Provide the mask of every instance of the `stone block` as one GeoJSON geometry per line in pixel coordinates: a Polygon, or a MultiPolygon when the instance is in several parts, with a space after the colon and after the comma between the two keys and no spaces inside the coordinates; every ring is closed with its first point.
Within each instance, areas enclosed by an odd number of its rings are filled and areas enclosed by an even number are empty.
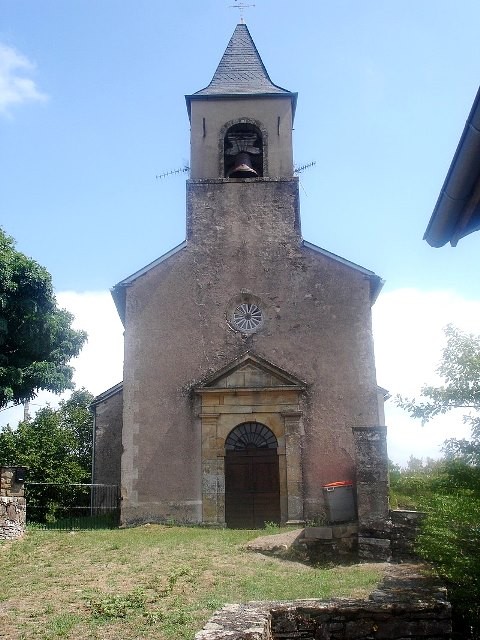
{"type": "Polygon", "coordinates": [[[204,421],[202,424],[202,442],[204,438],[215,438],[217,434],[217,428],[216,423],[210,424],[206,422],[208,421],[204,421]]]}
{"type": "Polygon", "coordinates": [[[13,497],[9,496],[0,498],[0,539],[14,540],[20,537],[25,533],[26,513],[26,508],[25,499],[21,497],[13,497]]]}
{"type": "Polygon", "coordinates": [[[347,524],[345,525],[334,525],[330,528],[332,528],[332,532],[333,538],[343,538],[356,537],[358,533],[358,524],[347,524]]]}
{"type": "Polygon", "coordinates": [[[216,496],[203,496],[203,521],[208,523],[209,522],[217,522],[217,505],[216,496]]]}
{"type": "Polygon", "coordinates": [[[202,400],[202,404],[205,406],[213,407],[218,405],[223,404],[223,396],[222,396],[215,394],[205,394],[202,400]]]}
{"type": "Polygon", "coordinates": [[[331,527],[305,527],[305,539],[312,539],[331,540],[333,536],[332,529],[331,527]]]}
{"type": "Polygon", "coordinates": [[[218,487],[218,482],[219,476],[216,474],[208,474],[204,473],[202,477],[202,492],[205,494],[216,494],[218,487]]]}
{"type": "Polygon", "coordinates": [[[296,484],[302,481],[302,471],[298,463],[294,465],[291,464],[287,465],[287,479],[288,483],[296,484]]]}
{"type": "Polygon", "coordinates": [[[366,483],[358,482],[357,487],[358,519],[360,523],[377,519],[380,521],[386,520],[389,515],[388,493],[389,491],[388,482],[366,483]]]}
{"type": "Polygon", "coordinates": [[[391,559],[392,552],[391,551],[391,542],[389,539],[373,538],[367,538],[359,536],[358,541],[358,554],[360,559],[364,560],[387,561],[391,559]]]}

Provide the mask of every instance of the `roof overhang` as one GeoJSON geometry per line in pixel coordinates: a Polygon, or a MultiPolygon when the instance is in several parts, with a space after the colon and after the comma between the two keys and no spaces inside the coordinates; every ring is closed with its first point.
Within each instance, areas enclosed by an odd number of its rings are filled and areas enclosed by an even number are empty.
{"type": "Polygon", "coordinates": [[[116,284],[111,290],[111,294],[113,298],[120,318],[123,324],[125,325],[126,292],[126,289],[134,283],[139,278],[183,249],[187,246],[187,241],[185,241],[141,269],[116,284]]]}
{"type": "Polygon", "coordinates": [[[433,247],[443,247],[448,241],[454,247],[462,237],[480,229],[480,88],[475,99],[435,207],[423,238],[433,247]]]}
{"type": "Polygon", "coordinates": [[[384,284],[384,280],[373,272],[363,267],[344,258],[315,245],[303,239],[302,245],[307,248],[312,250],[322,255],[362,274],[369,280],[370,286],[370,296],[371,304],[373,305],[377,298],[384,284]]]}
{"type": "Polygon", "coordinates": [[[121,382],[108,389],[95,397],[90,404],[90,409],[94,408],[99,404],[120,393],[123,391],[123,382],[121,382]]]}
{"type": "Polygon", "coordinates": [[[236,93],[214,94],[197,94],[185,95],[188,115],[190,122],[191,120],[191,102],[194,101],[230,100],[249,100],[258,98],[279,99],[290,99],[292,111],[292,124],[295,116],[298,94],[297,92],[274,93],[253,93],[236,93]]]}

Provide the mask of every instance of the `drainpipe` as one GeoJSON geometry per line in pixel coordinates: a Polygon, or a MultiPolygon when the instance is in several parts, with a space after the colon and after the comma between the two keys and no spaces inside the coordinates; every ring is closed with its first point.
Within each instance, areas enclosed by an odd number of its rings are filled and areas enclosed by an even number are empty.
{"type": "MultiPolygon", "coordinates": [[[[96,408],[94,405],[90,405],[89,410],[93,414],[92,429],[92,451],[91,474],[91,486],[94,482],[95,460],[95,450],[96,418],[96,408]]],[[[91,487],[91,493],[90,497],[91,507],[90,506],[91,512],[91,516],[93,516],[93,487],[91,487]]]]}

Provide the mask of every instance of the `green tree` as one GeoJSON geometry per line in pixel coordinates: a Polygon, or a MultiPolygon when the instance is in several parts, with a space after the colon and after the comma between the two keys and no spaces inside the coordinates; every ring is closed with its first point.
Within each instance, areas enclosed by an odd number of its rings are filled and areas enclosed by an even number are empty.
{"type": "Polygon", "coordinates": [[[419,507],[427,513],[417,540],[417,550],[423,558],[434,564],[446,583],[453,608],[456,637],[467,638],[478,640],[480,636],[480,555],[478,551],[480,547],[480,469],[461,461],[445,461],[443,472],[430,477],[430,484],[425,483],[423,496],[417,496],[419,507]]]}
{"type": "Polygon", "coordinates": [[[46,407],[37,412],[35,419],[21,422],[15,430],[8,426],[0,430],[0,461],[7,466],[19,465],[28,467],[28,482],[80,483],[90,481],[92,454],[92,416],[88,408],[94,396],[84,389],[73,392],[70,398],[61,402],[57,409],[46,407]]]}
{"type": "Polygon", "coordinates": [[[73,316],[65,310],[58,308],[52,286],[51,277],[47,270],[30,258],[16,250],[14,241],[0,229],[0,408],[12,403],[17,404],[34,398],[39,390],[47,390],[57,393],[73,388],[72,382],[73,368],[67,363],[78,354],[86,340],[86,333],[72,329],[73,316]]]}
{"type": "Polygon", "coordinates": [[[94,396],[83,389],[74,392],[68,400],[61,402],[59,408],[55,409],[48,407],[41,409],[32,420],[21,422],[15,430],[7,426],[0,431],[0,461],[7,466],[24,466],[28,468],[27,477],[28,481],[26,494],[28,505],[27,515],[29,522],[48,523],[52,526],[60,520],[86,514],[90,503],[90,488],[82,483],[89,483],[91,478],[92,442],[92,417],[89,411],[89,406],[94,396]]]}
{"type": "Polygon", "coordinates": [[[432,495],[432,488],[433,480],[441,475],[445,469],[445,460],[437,460],[427,457],[426,459],[410,456],[406,466],[402,467],[391,463],[389,476],[390,482],[390,504],[393,509],[411,509],[415,510],[420,507],[420,502],[424,502],[426,496],[432,495]]]}
{"type": "Polygon", "coordinates": [[[447,342],[442,354],[440,364],[435,371],[444,379],[444,385],[434,386],[425,385],[421,390],[421,397],[420,401],[397,396],[397,404],[409,412],[412,417],[422,419],[422,425],[438,414],[444,414],[453,409],[466,409],[470,412],[464,415],[463,421],[471,427],[471,439],[459,439],[453,438],[446,441],[444,445],[445,452],[450,459],[461,459],[470,464],[480,465],[480,336],[463,332],[452,325],[448,325],[445,330],[447,342]]]}
{"type": "Polygon", "coordinates": [[[472,427],[470,439],[451,438],[444,443],[446,458],[439,466],[425,470],[419,468],[413,458],[411,467],[394,480],[397,492],[411,497],[415,505],[427,513],[417,544],[417,549],[424,558],[435,564],[440,574],[448,584],[450,599],[453,605],[454,619],[459,637],[478,640],[480,636],[480,483],[480,336],[464,333],[450,324],[445,330],[447,340],[437,372],[444,379],[444,384],[439,386],[423,386],[421,401],[397,397],[397,403],[409,412],[411,416],[426,422],[436,415],[444,414],[453,409],[464,409],[468,411],[463,420],[472,427]]]}

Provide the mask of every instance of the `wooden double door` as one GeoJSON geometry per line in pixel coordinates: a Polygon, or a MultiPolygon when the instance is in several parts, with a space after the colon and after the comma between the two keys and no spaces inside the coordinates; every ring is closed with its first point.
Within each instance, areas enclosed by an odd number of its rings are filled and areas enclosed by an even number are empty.
{"type": "Polygon", "coordinates": [[[225,515],[227,527],[234,528],[263,528],[266,522],[280,523],[279,461],[276,448],[263,448],[249,447],[243,450],[227,450],[225,461],[225,515]]]}

